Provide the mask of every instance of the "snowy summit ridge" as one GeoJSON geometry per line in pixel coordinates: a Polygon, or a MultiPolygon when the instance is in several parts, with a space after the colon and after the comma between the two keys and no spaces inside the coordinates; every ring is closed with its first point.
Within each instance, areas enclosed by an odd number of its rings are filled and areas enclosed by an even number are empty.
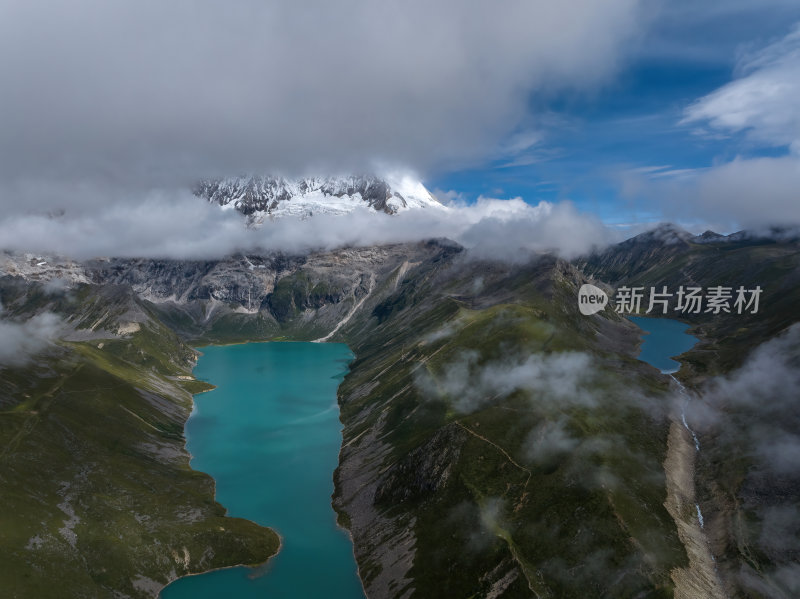
{"type": "Polygon", "coordinates": [[[307,217],[316,214],[347,214],[360,207],[364,207],[389,214],[395,214],[405,210],[421,208],[446,209],[421,183],[410,176],[383,177],[367,176],[311,177],[292,179],[276,176],[248,176],[200,181],[193,189],[195,195],[226,208],[233,208],[247,216],[250,222],[257,223],[268,217],[294,216],[307,217]]]}

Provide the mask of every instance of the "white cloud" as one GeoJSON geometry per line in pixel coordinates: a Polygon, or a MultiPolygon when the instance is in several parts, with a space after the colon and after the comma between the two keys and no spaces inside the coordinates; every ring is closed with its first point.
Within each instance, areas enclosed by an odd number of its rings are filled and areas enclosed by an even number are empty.
{"type": "Polygon", "coordinates": [[[358,212],[344,221],[316,218],[307,222],[282,222],[257,232],[243,231],[236,215],[223,215],[183,193],[198,178],[242,173],[313,174],[332,172],[372,172],[398,166],[424,172],[504,157],[526,160],[541,138],[537,129],[553,115],[531,113],[531,99],[556,93],[592,90],[613,76],[628,45],[640,35],[649,14],[642,0],[576,1],[569,5],[512,0],[500,7],[485,3],[362,0],[290,2],[246,0],[222,4],[208,0],[144,1],[124,4],[82,0],[67,4],[0,0],[0,79],[4,88],[0,117],[0,246],[75,256],[215,256],[253,247],[299,251],[309,248],[410,240],[443,235],[478,245],[477,234],[507,235],[506,248],[488,239],[487,256],[511,256],[526,248],[564,247],[565,254],[589,247],[581,238],[588,229],[590,242],[604,239],[603,228],[566,205],[482,202],[455,212],[449,221],[441,215],[403,215],[391,221],[358,212]],[[582,235],[559,235],[574,223],[582,235]]]}
{"type": "Polygon", "coordinates": [[[447,206],[463,206],[467,204],[466,198],[464,194],[456,190],[446,190],[437,188],[433,190],[432,194],[443,204],[447,206]]]}
{"type": "Polygon", "coordinates": [[[63,327],[63,321],[57,315],[50,313],[41,313],[21,323],[5,320],[0,320],[0,366],[18,366],[23,365],[29,360],[31,356],[45,349],[51,342],[57,338],[63,327]]]}
{"type": "Polygon", "coordinates": [[[546,462],[567,453],[571,453],[581,445],[581,440],[568,433],[568,420],[563,417],[554,421],[544,421],[533,429],[527,437],[523,448],[528,459],[534,462],[546,462]]]}
{"type": "Polygon", "coordinates": [[[778,336],[758,346],[741,367],[727,375],[712,379],[705,389],[700,403],[692,406],[692,415],[700,429],[706,430],[710,427],[722,424],[730,435],[741,434],[747,441],[747,446],[759,459],[758,468],[769,469],[780,474],[797,474],[796,466],[800,456],[800,434],[794,421],[795,405],[800,389],[800,325],[795,324],[778,336]],[[724,412],[732,407],[751,415],[743,425],[731,422],[724,412]]]}
{"type": "MultiPolygon", "coordinates": [[[[594,88],[615,72],[626,44],[639,33],[646,18],[640,0],[576,0],[568,4],[510,0],[499,6],[492,3],[414,0],[375,2],[363,0],[285,2],[250,0],[222,3],[209,0],[143,1],[122,3],[88,0],[69,2],[3,0],[0,6],[0,80],[3,86],[3,109],[0,116],[0,182],[101,180],[142,188],[187,184],[199,177],[252,172],[345,172],[367,170],[377,162],[426,169],[484,159],[529,116],[530,96],[594,88]]],[[[12,206],[16,199],[6,195],[3,204],[12,206]]]]}
{"type": "Polygon", "coordinates": [[[741,60],[737,69],[738,78],[694,103],[686,109],[683,123],[705,123],[710,129],[729,133],[744,132],[757,142],[773,146],[789,146],[794,154],[800,154],[800,41],[800,24],[784,38],[741,60]]]}
{"type": "Polygon", "coordinates": [[[800,158],[790,155],[779,157],[737,158],[729,162],[676,177],[653,178],[626,172],[622,177],[623,193],[629,197],[641,197],[657,201],[662,206],[663,218],[674,221],[689,220],[710,223],[724,231],[734,231],[741,228],[758,229],[774,225],[800,224],[800,204],[797,193],[800,188],[800,158]]]}
{"type": "Polygon", "coordinates": [[[579,212],[569,203],[529,205],[519,198],[508,200],[481,198],[473,205],[456,205],[447,211],[412,209],[393,216],[361,208],[345,216],[319,215],[303,220],[288,217],[267,222],[259,229],[246,229],[241,215],[234,211],[223,210],[187,193],[151,192],[144,200],[116,201],[102,207],[97,199],[93,209],[59,215],[13,213],[0,217],[0,249],[46,253],[81,259],[103,256],[132,257],[217,258],[239,251],[276,250],[291,252],[413,241],[436,237],[448,237],[473,249],[476,256],[507,260],[528,259],[529,252],[553,250],[569,257],[616,239],[615,235],[594,217],[579,212]]]}
{"type": "Polygon", "coordinates": [[[552,203],[544,201],[531,207],[518,198],[506,201],[479,199],[475,207],[466,209],[466,214],[480,217],[473,225],[455,238],[472,249],[473,255],[512,261],[526,261],[530,251],[555,251],[567,259],[622,239],[619,233],[610,229],[594,216],[579,212],[571,202],[552,203]]]}
{"type": "Polygon", "coordinates": [[[593,406],[597,400],[594,387],[597,375],[589,355],[579,352],[562,352],[550,354],[532,354],[525,356],[511,356],[504,360],[480,364],[480,354],[472,349],[463,352],[453,361],[445,365],[434,378],[420,370],[415,383],[429,398],[448,398],[459,412],[468,413],[486,406],[519,390],[527,391],[536,404],[555,406],[560,410],[572,406],[593,406]]]}
{"type": "Polygon", "coordinates": [[[56,277],[48,280],[43,284],[42,289],[47,295],[56,296],[62,295],[71,287],[70,280],[56,277]]]}
{"type": "Polygon", "coordinates": [[[716,136],[744,135],[752,147],[786,148],[786,154],[781,156],[757,157],[741,156],[700,169],[675,169],[665,166],[643,168],[622,174],[622,191],[625,196],[657,201],[662,207],[664,217],[672,220],[689,218],[714,223],[725,229],[750,228],[759,229],[767,226],[800,224],[800,204],[797,193],[800,188],[800,58],[800,24],[783,38],[742,58],[736,70],[737,78],[687,107],[681,123],[697,126],[702,134],[716,136]]]}

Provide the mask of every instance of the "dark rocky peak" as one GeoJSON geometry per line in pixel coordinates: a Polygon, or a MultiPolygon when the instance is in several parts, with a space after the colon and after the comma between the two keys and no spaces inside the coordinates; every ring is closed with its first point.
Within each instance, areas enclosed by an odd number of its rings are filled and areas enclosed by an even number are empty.
{"type": "Polygon", "coordinates": [[[671,223],[662,223],[654,228],[633,237],[623,242],[619,245],[649,244],[666,245],[686,244],[693,238],[692,234],[678,226],[671,223]]]}

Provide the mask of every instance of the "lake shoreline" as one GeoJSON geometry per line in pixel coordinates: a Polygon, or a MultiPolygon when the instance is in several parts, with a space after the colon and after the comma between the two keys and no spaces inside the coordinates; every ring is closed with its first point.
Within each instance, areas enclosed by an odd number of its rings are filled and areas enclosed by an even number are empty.
{"type": "MultiPolygon", "coordinates": [[[[270,531],[278,537],[279,543],[277,550],[263,561],[255,564],[246,564],[242,563],[208,569],[179,576],[171,580],[160,589],[156,595],[156,599],[160,599],[164,590],[177,581],[186,578],[218,571],[244,567],[245,568],[259,568],[265,566],[274,558],[278,555],[283,547],[284,541],[282,535],[276,530],[270,527],[262,525],[252,520],[245,518],[239,518],[239,519],[248,521],[259,527],[270,531]]],[[[186,426],[189,420],[197,409],[197,404],[195,400],[195,396],[210,392],[216,390],[218,386],[208,383],[212,387],[191,394],[191,405],[189,413],[183,424],[183,449],[189,458],[189,467],[196,472],[203,472],[192,468],[191,463],[194,457],[188,447],[188,438],[186,432],[186,426]]],[[[213,499],[216,501],[217,482],[215,478],[209,475],[213,483],[213,499]]],[[[200,347],[194,347],[198,357],[204,355],[200,347]]],[[[195,360],[192,369],[193,373],[198,364],[198,360],[195,360]]],[[[229,517],[226,508],[226,512],[225,517],[229,517]]],[[[195,380],[200,380],[195,377],[195,380]]]]}
{"type": "Polygon", "coordinates": [[[272,531],[279,537],[279,544],[275,553],[268,557],[265,561],[255,564],[235,564],[228,566],[224,566],[186,574],[175,578],[161,588],[158,593],[157,599],[161,597],[164,590],[174,583],[180,580],[220,571],[230,570],[238,568],[245,568],[253,570],[267,566],[281,551],[284,544],[284,540],[282,535],[272,528],[261,525],[254,521],[243,518],[240,519],[249,521],[258,526],[272,531]]]}
{"type": "Polygon", "coordinates": [[[301,587],[325,584],[325,571],[334,577],[332,587],[345,591],[350,585],[335,582],[340,578],[349,579],[351,566],[353,591],[341,597],[365,596],[350,531],[339,523],[338,514],[333,507],[333,477],[343,442],[338,388],[355,356],[344,343],[283,342],[273,341],[202,345],[195,348],[206,360],[198,360],[199,372],[195,371],[198,380],[213,381],[220,396],[198,403],[193,395],[191,413],[184,426],[185,450],[190,457],[192,469],[209,475],[213,479],[215,500],[227,510],[226,516],[246,520],[278,535],[277,551],[262,562],[254,564],[235,564],[180,576],[161,588],[159,598],[218,596],[207,585],[230,593],[236,597],[263,596],[261,589],[287,584],[286,577],[296,570],[299,558],[307,566],[308,560],[326,563],[319,581],[298,580],[301,587]],[[259,442],[256,452],[245,451],[253,461],[252,468],[237,458],[226,475],[219,471],[222,460],[214,446],[231,456],[231,442],[247,445],[260,426],[265,443],[259,442]],[[287,460],[298,464],[289,468],[290,477],[314,480],[300,483],[307,491],[293,491],[290,482],[280,476],[281,463],[287,460]],[[298,533],[296,524],[284,520],[287,508],[297,520],[308,520],[305,530],[314,532],[298,533]],[[304,559],[309,535],[327,538],[304,559]],[[310,491],[322,485],[331,487],[320,507],[320,494],[310,491]],[[320,551],[328,551],[328,545],[335,549],[339,557],[319,559],[320,551]],[[247,568],[246,576],[232,575],[214,578],[215,573],[229,572],[247,568]],[[256,394],[248,399],[242,389],[250,381],[256,394]],[[243,485],[250,497],[230,495],[243,485]],[[200,583],[195,580],[200,575],[211,575],[212,579],[200,583]],[[174,588],[180,580],[192,581],[191,585],[174,588]],[[267,507],[281,501],[286,505],[280,509],[267,507]],[[258,506],[260,513],[249,512],[247,505],[258,506]],[[287,389],[281,388],[281,377],[286,378],[287,389]],[[238,421],[244,428],[238,433],[234,427],[238,421]],[[303,389],[303,385],[311,385],[308,394],[303,389]],[[339,551],[348,546],[346,557],[339,551]],[[323,450],[321,462],[315,457],[323,450]],[[219,350],[234,349],[233,353],[219,350]]]}

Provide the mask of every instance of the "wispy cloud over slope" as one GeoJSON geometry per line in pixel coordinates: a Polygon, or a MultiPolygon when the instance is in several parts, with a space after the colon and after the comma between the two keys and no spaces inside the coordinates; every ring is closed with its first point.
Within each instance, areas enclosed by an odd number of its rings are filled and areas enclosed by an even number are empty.
{"type": "Polygon", "coordinates": [[[0,366],[19,366],[25,364],[31,356],[47,347],[52,341],[56,339],[63,328],[63,321],[57,315],[48,312],[40,314],[20,323],[3,319],[2,315],[3,309],[0,304],[0,366]]]}

